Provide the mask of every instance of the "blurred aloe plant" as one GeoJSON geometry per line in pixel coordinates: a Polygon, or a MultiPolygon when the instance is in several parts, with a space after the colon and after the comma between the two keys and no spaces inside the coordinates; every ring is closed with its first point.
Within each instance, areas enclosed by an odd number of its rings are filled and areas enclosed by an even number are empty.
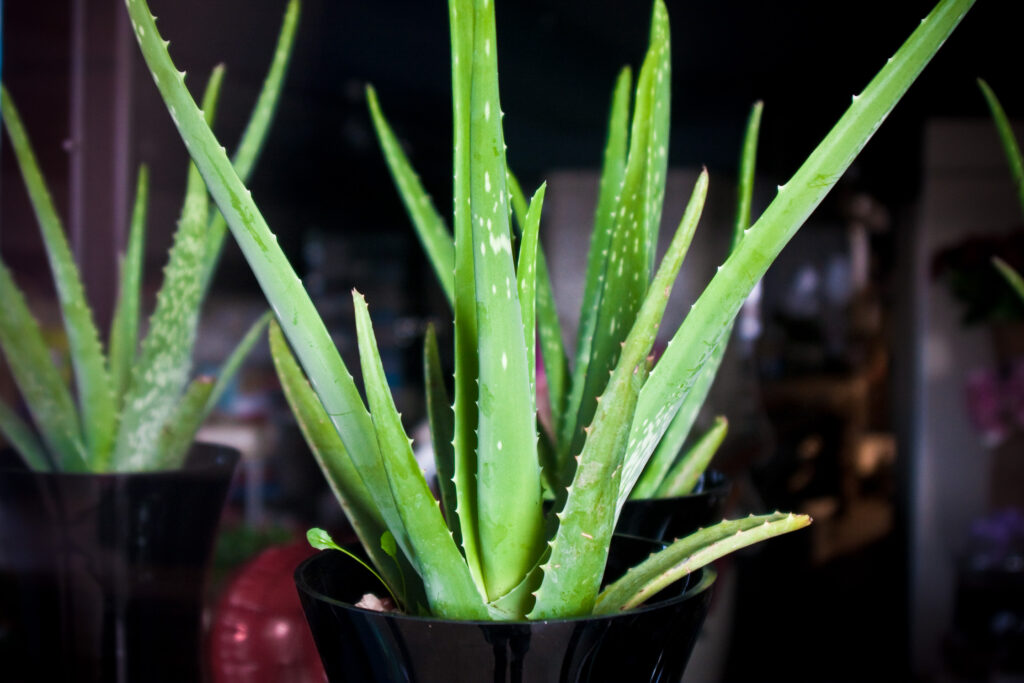
{"type": "MultiPolygon", "coordinates": [[[[203,375],[189,381],[199,313],[227,230],[218,211],[211,211],[206,188],[196,168],[190,164],[185,198],[148,331],[140,346],[140,306],[149,174],[145,165],[140,168],[126,251],[120,264],[119,294],[105,352],[59,217],[11,96],[3,89],[0,104],[4,123],[40,227],[60,303],[74,378],[74,395],[54,362],[41,330],[5,263],[0,264],[0,345],[36,430],[32,429],[16,410],[0,401],[0,432],[31,468],[44,471],[93,472],[157,470],[180,467],[196,434],[265,328],[270,314],[263,315],[254,323],[222,366],[218,379],[203,375]]],[[[292,0],[285,15],[276,52],[234,162],[240,177],[249,176],[268,130],[280,92],[298,18],[298,1],[292,0]]],[[[207,123],[212,123],[224,72],[223,65],[212,71],[202,100],[207,123]]]]}
{"type": "MultiPolygon", "coordinates": [[[[1024,213],[1024,159],[1008,118],[998,98],[987,82],[979,78],[978,84],[989,108],[1002,146],[1009,166],[1011,178],[1017,192],[1022,211],[1024,213]]],[[[993,257],[992,261],[994,266],[1020,299],[1024,301],[1024,278],[1011,266],[999,257],[993,257]]]]}
{"type": "MultiPolygon", "coordinates": [[[[273,355],[287,395],[302,428],[373,564],[407,611],[461,619],[536,619],[615,612],[637,605],[667,585],[734,549],[808,525],[807,516],[780,513],[724,522],[675,542],[603,589],[601,581],[616,516],[667,429],[701,385],[747,293],[850,163],[972,4],[972,0],[943,0],[880,71],[752,227],[744,225],[735,248],[701,295],[655,367],[647,360],[670,290],[700,216],[709,180],[702,172],[665,257],[654,271],[655,231],[659,221],[667,161],[670,58],[668,15],[662,0],[655,0],[649,50],[638,78],[636,104],[627,148],[628,75],[619,77],[602,194],[588,272],[588,321],[572,383],[558,331],[538,235],[544,185],[526,202],[507,170],[498,88],[494,4],[488,0],[450,0],[454,129],[454,231],[450,234],[406,162],[390,163],[453,308],[455,348],[454,404],[449,401],[433,331],[427,333],[425,360],[431,430],[442,484],[440,508],[418,466],[387,387],[365,300],[353,294],[366,404],[305,290],[175,69],[144,0],[126,0],[137,39],[166,104],[194,160],[278,317],[270,332],[273,355]],[[539,345],[563,433],[557,446],[537,437],[535,362],[539,345]],[[546,514],[541,501],[545,479],[557,497],[554,511],[546,514]],[[516,204],[521,235],[513,247],[513,218],[516,204]],[[620,330],[622,345],[608,333],[620,330]],[[584,396],[601,397],[585,406],[584,396]]],[[[401,151],[391,135],[381,135],[386,153],[396,158],[401,151]]],[[[333,543],[319,531],[310,535],[320,548],[333,543]]]]}

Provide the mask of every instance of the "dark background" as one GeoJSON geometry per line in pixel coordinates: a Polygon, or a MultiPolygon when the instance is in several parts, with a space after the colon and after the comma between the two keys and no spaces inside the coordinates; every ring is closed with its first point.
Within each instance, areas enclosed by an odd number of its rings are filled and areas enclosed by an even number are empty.
{"type": "MultiPolygon", "coordinates": [[[[255,198],[299,272],[309,273],[308,245],[320,246],[325,270],[338,275],[328,288],[346,294],[351,284],[377,288],[378,309],[422,315],[438,310],[439,292],[424,264],[378,149],[365,106],[364,85],[375,85],[381,104],[442,214],[450,203],[451,139],[447,20],[444,2],[305,0],[294,55],[273,128],[250,186],[255,198]]],[[[149,287],[156,287],[179,207],[187,158],[126,27],[121,0],[9,0],[4,6],[3,79],[20,108],[85,273],[87,288],[101,319],[108,317],[116,281],[115,255],[123,239],[136,166],[148,162],[154,180],[147,249],[149,287]]],[[[931,7],[931,1],[866,0],[855,3],[668,0],[673,44],[671,167],[709,167],[712,184],[732,184],[743,127],[752,102],[765,100],[758,164],[759,179],[768,187],[784,182],[931,7]]],[[[899,523],[891,535],[842,563],[813,566],[806,535],[779,540],[757,557],[736,560],[742,572],[729,680],[907,680],[910,676],[906,591],[906,527],[899,523]]],[[[497,4],[502,95],[509,160],[527,188],[535,187],[552,170],[599,166],[612,84],[623,64],[638,68],[646,43],[650,5],[622,0],[503,0],[497,4]]],[[[988,116],[974,79],[986,77],[1011,114],[1024,112],[1021,1],[980,0],[847,173],[836,195],[864,193],[883,204],[894,218],[892,234],[873,245],[881,261],[896,268],[902,221],[912,212],[920,190],[924,124],[934,118],[988,116]]],[[[285,0],[151,1],[172,56],[198,96],[211,67],[222,60],[228,67],[215,131],[230,150],[241,132],[270,58],[285,0]]],[[[0,253],[29,293],[45,296],[51,286],[34,220],[4,137],[0,178],[0,253]]],[[[247,267],[230,241],[214,289],[215,296],[260,296],[247,267]]],[[[897,475],[891,495],[900,515],[906,512],[910,486],[897,475]]],[[[811,222],[834,223],[842,210],[830,198],[811,222]]]]}

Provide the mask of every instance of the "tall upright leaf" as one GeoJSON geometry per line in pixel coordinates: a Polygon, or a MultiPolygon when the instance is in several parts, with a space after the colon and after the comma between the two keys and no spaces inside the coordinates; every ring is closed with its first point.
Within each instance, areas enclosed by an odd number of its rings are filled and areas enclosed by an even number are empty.
{"type": "Polygon", "coordinates": [[[536,409],[531,389],[510,237],[509,202],[506,181],[507,170],[498,86],[494,5],[488,0],[474,0],[474,53],[470,94],[470,201],[476,310],[476,346],[478,350],[477,505],[483,579],[489,599],[500,597],[519,584],[539,556],[543,540],[540,471],[537,455],[536,409]]]}
{"type": "Polygon", "coordinates": [[[142,164],[139,171],[127,246],[120,265],[119,291],[111,328],[109,347],[109,359],[112,385],[119,405],[128,383],[131,369],[136,357],[138,344],[142,280],[142,270],[144,262],[145,223],[148,201],[148,168],[142,164]]]}
{"type": "Polygon", "coordinates": [[[451,42],[453,125],[453,224],[455,259],[454,308],[454,426],[455,472],[458,512],[463,548],[469,569],[477,585],[485,590],[479,537],[477,499],[477,459],[476,455],[478,358],[476,342],[477,330],[471,192],[471,94],[475,28],[473,0],[448,0],[451,42]]]}
{"type": "Polygon", "coordinates": [[[1024,159],[1008,118],[999,100],[987,82],[982,79],[978,79],[978,84],[988,105],[1000,139],[1011,173],[1011,177],[1017,192],[1022,211],[1024,211],[1024,159]]]}
{"type": "Polygon", "coordinates": [[[368,85],[366,91],[368,104],[375,129],[392,177],[440,284],[451,305],[454,299],[454,251],[451,234],[408,160],[382,112],[374,89],[368,85]]]}
{"type": "MultiPolygon", "coordinates": [[[[626,165],[629,124],[630,89],[632,84],[631,70],[627,67],[620,72],[614,88],[596,210],[587,259],[583,294],[576,341],[574,370],[571,382],[572,392],[569,397],[569,404],[558,424],[560,441],[567,442],[578,427],[576,423],[593,345],[614,226],[621,202],[626,165]]],[[[568,448],[561,456],[568,457],[568,448]]]]}
{"type": "Polygon", "coordinates": [[[114,432],[116,413],[113,390],[92,312],[88,305],[78,268],[74,263],[64,230],[36,160],[20,117],[9,94],[3,89],[0,108],[43,238],[64,319],[81,412],[80,416],[89,462],[103,458],[110,448],[114,432]]]}

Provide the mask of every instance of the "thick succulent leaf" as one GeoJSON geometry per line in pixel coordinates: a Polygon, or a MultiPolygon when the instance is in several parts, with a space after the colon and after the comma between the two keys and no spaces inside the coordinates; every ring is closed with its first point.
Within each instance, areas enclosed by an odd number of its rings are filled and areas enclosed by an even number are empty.
{"type": "Polygon", "coordinates": [[[622,491],[627,495],[671,420],[720,344],[726,340],[733,319],[746,297],[785,245],[837,181],[920,72],[973,4],[973,0],[943,0],[918,26],[910,37],[854,101],[834,127],[778,194],[709,283],[675,334],[672,342],[656,366],[642,392],[632,428],[622,491]]]}
{"type": "MultiPolygon", "coordinates": [[[[273,58],[256,103],[253,109],[233,159],[233,167],[243,183],[248,182],[270,128],[283,85],[284,78],[294,42],[300,7],[299,0],[289,0],[283,20],[273,58]]],[[[226,233],[226,223],[223,215],[218,211],[214,211],[209,224],[207,239],[207,250],[204,268],[204,281],[208,287],[216,266],[226,233]]]]}
{"type": "Polygon", "coordinates": [[[203,419],[209,416],[237,374],[245,360],[262,336],[264,330],[272,319],[272,313],[268,311],[259,317],[248,329],[221,367],[214,385],[203,411],[203,419]]]}
{"type": "Polygon", "coordinates": [[[193,380],[176,402],[173,411],[161,430],[154,460],[149,466],[153,469],[176,469],[181,467],[197,432],[204,419],[205,409],[214,385],[214,379],[209,376],[200,376],[193,380]]]}
{"type": "Polygon", "coordinates": [[[1022,210],[1024,212],[1024,159],[1022,155],[1011,125],[1002,106],[994,92],[985,80],[978,79],[978,84],[985,98],[992,115],[1011,173],[1012,180],[1017,191],[1022,210]]]}
{"type": "Polygon", "coordinates": [[[367,100],[376,133],[393,179],[423,247],[436,273],[438,280],[450,304],[454,303],[454,248],[451,234],[407,158],[399,142],[381,111],[375,91],[370,85],[366,89],[367,100]]]}
{"type": "Polygon", "coordinates": [[[529,374],[531,392],[535,397],[536,341],[536,306],[538,237],[541,213],[547,184],[543,183],[531,199],[525,222],[517,263],[517,286],[521,308],[524,342],[526,346],[527,366],[529,374]]]}
{"type": "Polygon", "coordinates": [[[706,170],[699,177],[684,215],[640,309],[636,322],[623,344],[622,351],[605,393],[599,401],[593,424],[590,428],[562,511],[558,514],[559,526],[551,545],[551,554],[544,566],[544,577],[530,618],[586,614],[590,612],[599,589],[615,519],[622,463],[625,453],[626,439],[647,365],[646,357],[652,346],[673,285],[693,237],[707,195],[708,177],[706,170]]]}
{"type": "Polygon", "coordinates": [[[284,393],[293,414],[315,459],[352,527],[376,568],[393,591],[418,583],[418,578],[403,554],[401,564],[409,569],[405,574],[405,579],[395,562],[383,552],[377,540],[388,530],[372,497],[321,403],[307,381],[286,342],[278,324],[274,321],[269,328],[269,339],[272,358],[284,393]]]}
{"type": "MultiPolygon", "coordinates": [[[[201,305],[204,296],[203,271],[207,250],[206,235],[209,206],[206,186],[195,164],[190,163],[184,201],[154,312],[126,393],[112,463],[117,471],[140,471],[155,469],[161,459],[161,432],[177,410],[177,404],[188,382],[201,305]]],[[[216,67],[208,81],[203,100],[204,123],[209,126],[215,111],[224,67],[216,67]]]]}
{"type": "Polygon", "coordinates": [[[590,613],[599,590],[614,524],[614,509],[628,424],[632,419],[638,395],[646,374],[642,366],[627,370],[621,361],[608,383],[607,389],[601,400],[569,488],[564,508],[557,514],[558,530],[549,544],[548,558],[542,566],[543,577],[535,595],[535,603],[529,614],[530,619],[543,619],[586,615],[590,613]]]}
{"type": "Polygon", "coordinates": [[[652,270],[655,262],[657,243],[667,177],[671,92],[671,58],[669,17],[663,0],[656,0],[653,7],[649,41],[650,47],[641,70],[640,79],[644,77],[644,71],[650,68],[650,139],[646,149],[647,157],[644,186],[646,205],[644,211],[649,266],[652,270]]]}
{"type": "Polygon", "coordinates": [[[453,223],[455,258],[454,310],[454,363],[455,477],[463,548],[470,571],[479,587],[484,587],[478,526],[476,456],[478,358],[472,215],[470,191],[471,172],[471,93],[475,24],[473,0],[449,0],[453,103],[453,135],[454,141],[453,168],[453,223]]]}
{"type": "Polygon", "coordinates": [[[1006,280],[1013,288],[1019,297],[1024,301],[1024,280],[1019,273],[1012,268],[1004,261],[997,257],[992,257],[993,265],[999,270],[1006,280]]]}
{"type": "Polygon", "coordinates": [[[36,471],[52,471],[53,467],[44,447],[39,441],[29,425],[25,423],[17,413],[0,398],[0,433],[6,441],[8,445],[16,451],[30,468],[36,471]]]}
{"type": "Polygon", "coordinates": [[[602,591],[593,610],[594,615],[611,614],[637,607],[677,580],[727,554],[761,541],[806,527],[812,521],[808,516],[777,512],[772,514],[722,522],[698,531],[654,554],[642,563],[630,569],[623,577],[611,584],[602,591]]]}
{"type": "MultiPolygon", "coordinates": [[[[565,404],[569,373],[568,363],[561,333],[560,323],[553,293],[550,276],[547,266],[542,245],[538,242],[537,252],[536,311],[537,334],[547,382],[549,403],[552,419],[552,438],[557,434],[556,426],[560,423],[565,404]]],[[[516,177],[509,171],[507,175],[508,188],[512,199],[512,205],[517,222],[522,230],[527,222],[529,205],[516,177]]]]}
{"type": "Polygon", "coordinates": [[[615,221],[620,206],[626,165],[629,122],[630,91],[632,84],[631,70],[627,67],[620,71],[614,88],[599,188],[599,194],[587,259],[584,288],[576,342],[574,372],[572,378],[573,391],[569,399],[570,409],[563,414],[561,421],[557,422],[562,440],[568,439],[577,427],[575,423],[591,353],[599,308],[604,289],[603,285],[615,221]]]}
{"type": "Polygon", "coordinates": [[[432,614],[440,617],[464,619],[484,618],[486,614],[483,600],[452,537],[413,453],[410,440],[406,435],[387,384],[365,301],[359,293],[353,292],[359,350],[367,399],[389,483],[395,499],[403,502],[398,511],[408,533],[412,548],[411,559],[422,579],[432,614]]]}
{"type": "Polygon", "coordinates": [[[0,344],[14,379],[42,439],[51,453],[56,457],[58,468],[64,471],[88,471],[88,461],[76,410],[69,390],[53,363],[40,328],[28,308],[23,295],[16,285],[7,267],[0,261],[0,329],[0,344]]]}
{"type": "Polygon", "coordinates": [[[63,228],[19,115],[9,94],[3,89],[0,110],[40,228],[58,295],[74,371],[84,437],[90,463],[102,462],[111,446],[117,416],[113,391],[97,328],[87,301],[78,268],[75,264],[63,228]]]}
{"type": "Polygon", "coordinates": [[[658,489],[655,497],[664,498],[687,495],[692,492],[726,436],[728,428],[726,417],[718,416],[713,424],[676,462],[658,489]]]}
{"type": "Polygon", "coordinates": [[[122,397],[127,387],[131,370],[136,358],[138,344],[141,294],[144,259],[145,225],[148,201],[148,168],[142,164],[139,171],[127,247],[121,262],[118,297],[111,327],[109,355],[111,382],[119,408],[122,403],[122,397]]]}
{"type": "Polygon", "coordinates": [[[494,5],[488,0],[474,0],[474,48],[470,97],[470,202],[473,242],[478,360],[477,491],[477,518],[483,579],[488,597],[493,599],[516,587],[533,567],[543,547],[543,519],[536,430],[536,411],[531,386],[510,236],[509,205],[506,178],[507,170],[498,87],[494,5]]]}
{"type": "Polygon", "coordinates": [[[583,427],[589,425],[596,409],[594,398],[602,393],[618,357],[621,343],[632,327],[648,285],[659,223],[666,175],[668,138],[667,123],[670,47],[667,12],[662,1],[657,0],[652,18],[651,42],[638,78],[636,99],[627,162],[607,248],[607,261],[599,278],[600,291],[594,328],[582,384],[576,380],[582,375],[577,358],[567,419],[575,426],[562,432],[563,459],[571,471],[572,459],[567,457],[578,453],[584,438],[583,427]]]}
{"type": "Polygon", "coordinates": [[[426,402],[439,490],[444,516],[457,544],[461,546],[461,531],[457,513],[457,502],[455,486],[454,440],[454,419],[444,380],[436,334],[432,324],[427,329],[424,345],[424,369],[426,393],[426,402]]]}
{"type": "Polygon", "coordinates": [[[757,101],[752,107],[749,115],[744,137],[740,160],[737,188],[737,204],[731,248],[734,249],[741,240],[744,233],[751,225],[752,198],[755,178],[757,150],[761,120],[764,106],[762,101],[757,101]]]}
{"type": "Polygon", "coordinates": [[[147,64],[182,138],[260,285],[327,413],[356,464],[377,507],[404,553],[409,547],[382,465],[372,422],[356,386],[311,300],[221,146],[207,124],[184,84],[184,75],[174,67],[145,0],[129,0],[128,7],[135,34],[147,64]]]}

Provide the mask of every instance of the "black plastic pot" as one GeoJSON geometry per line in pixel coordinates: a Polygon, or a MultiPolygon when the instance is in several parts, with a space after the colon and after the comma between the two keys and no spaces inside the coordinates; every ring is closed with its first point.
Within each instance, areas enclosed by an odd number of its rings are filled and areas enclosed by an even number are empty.
{"type": "Polygon", "coordinates": [[[203,583],[221,510],[238,455],[233,449],[209,445],[195,445],[183,469],[151,473],[111,474],[54,474],[33,472],[18,466],[0,468],[0,677],[5,681],[73,681],[77,683],[196,683],[200,681],[201,609],[203,583]]]}
{"type": "Polygon", "coordinates": [[[731,481],[718,471],[709,470],[704,473],[695,491],[688,495],[669,498],[629,500],[623,506],[616,528],[617,533],[657,540],[669,541],[684,537],[700,528],[706,527],[722,520],[725,506],[731,487],[731,481]]]}
{"type": "MultiPolygon", "coordinates": [[[[679,681],[709,606],[714,570],[707,569],[663,593],[653,604],[613,616],[527,622],[484,622],[443,620],[369,611],[351,606],[366,592],[380,592],[382,586],[364,569],[338,551],[325,551],[300,564],[294,575],[306,616],[331,683],[461,683],[542,683],[679,681]]],[[[616,577],[659,546],[649,541],[618,536],[613,543],[607,575],[616,577]]]]}

